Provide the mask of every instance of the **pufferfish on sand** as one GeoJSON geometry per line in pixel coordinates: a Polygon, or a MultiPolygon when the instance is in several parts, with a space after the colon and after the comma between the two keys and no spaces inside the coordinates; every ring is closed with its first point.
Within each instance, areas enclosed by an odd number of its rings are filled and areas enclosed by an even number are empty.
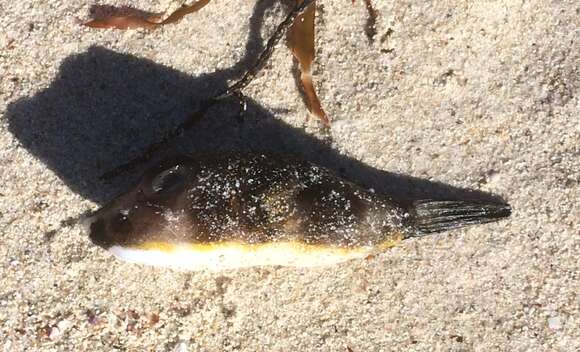
{"type": "Polygon", "coordinates": [[[393,246],[404,239],[467,225],[494,221],[509,216],[511,211],[509,205],[460,201],[418,201],[406,210],[388,197],[362,188],[337,176],[327,169],[308,162],[259,155],[255,156],[230,156],[196,159],[185,157],[163,162],[146,173],[136,188],[118,197],[86,219],[92,242],[108,250],[121,259],[132,262],[194,270],[217,270],[270,265],[304,267],[333,264],[356,258],[363,258],[393,246]]]}

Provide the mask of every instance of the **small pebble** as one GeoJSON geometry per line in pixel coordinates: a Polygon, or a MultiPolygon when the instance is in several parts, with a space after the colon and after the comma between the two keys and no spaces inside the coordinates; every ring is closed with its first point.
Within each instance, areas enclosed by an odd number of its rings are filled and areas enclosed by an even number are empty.
{"type": "Polygon", "coordinates": [[[188,350],[187,346],[185,342],[181,341],[182,342],[177,343],[173,350],[173,352],[188,352],[188,350]]]}
{"type": "Polygon", "coordinates": [[[557,317],[551,317],[548,319],[548,323],[549,327],[553,330],[558,330],[562,328],[562,325],[561,318],[556,316],[557,317]]]}

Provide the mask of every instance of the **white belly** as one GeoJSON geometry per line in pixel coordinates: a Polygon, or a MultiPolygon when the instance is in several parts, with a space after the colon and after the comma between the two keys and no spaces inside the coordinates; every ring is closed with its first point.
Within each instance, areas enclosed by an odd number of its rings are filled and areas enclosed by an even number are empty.
{"type": "Polygon", "coordinates": [[[180,245],[156,244],[147,244],[137,248],[133,247],[112,246],[109,250],[120,259],[130,262],[158,266],[171,267],[189,270],[202,270],[217,271],[256,266],[277,266],[310,267],[334,264],[357,258],[362,258],[372,253],[373,247],[356,248],[352,249],[323,246],[308,245],[291,242],[283,242],[253,245],[244,245],[236,243],[201,245],[184,244],[180,245]]]}

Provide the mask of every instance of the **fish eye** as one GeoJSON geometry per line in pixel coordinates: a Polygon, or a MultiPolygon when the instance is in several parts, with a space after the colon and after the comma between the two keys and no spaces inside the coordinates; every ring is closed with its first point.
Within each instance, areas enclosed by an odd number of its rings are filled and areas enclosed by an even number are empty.
{"type": "Polygon", "coordinates": [[[111,220],[111,225],[114,231],[122,233],[126,233],[131,232],[133,227],[132,226],[131,222],[128,217],[128,213],[127,213],[122,210],[116,214],[111,220]]]}
{"type": "Polygon", "coordinates": [[[180,165],[176,165],[161,172],[154,177],[151,183],[151,187],[154,193],[158,194],[172,191],[181,186],[185,179],[185,169],[180,165]]]}

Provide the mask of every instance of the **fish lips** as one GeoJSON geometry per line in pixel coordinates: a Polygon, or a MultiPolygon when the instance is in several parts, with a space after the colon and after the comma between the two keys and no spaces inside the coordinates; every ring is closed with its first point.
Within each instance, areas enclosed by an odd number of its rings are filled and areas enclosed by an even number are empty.
{"type": "Polygon", "coordinates": [[[79,220],[79,224],[85,229],[84,233],[89,233],[89,238],[93,244],[106,249],[110,248],[114,243],[107,234],[107,227],[105,221],[102,217],[98,215],[98,211],[89,214],[84,216],[79,220]]]}

